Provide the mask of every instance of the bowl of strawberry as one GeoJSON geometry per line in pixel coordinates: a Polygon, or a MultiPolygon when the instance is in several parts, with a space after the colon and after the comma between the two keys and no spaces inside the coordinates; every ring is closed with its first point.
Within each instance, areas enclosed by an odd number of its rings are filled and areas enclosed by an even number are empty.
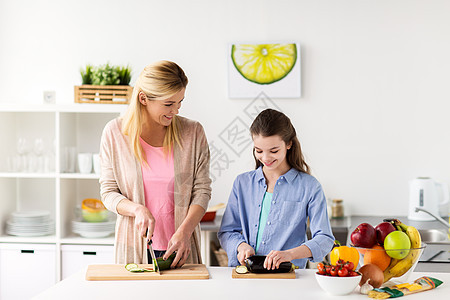
{"type": "Polygon", "coordinates": [[[320,263],[316,266],[318,270],[315,275],[317,281],[320,287],[328,293],[332,295],[346,295],[354,291],[354,290],[359,284],[362,276],[359,272],[355,271],[355,267],[353,263],[349,261],[338,260],[335,265],[320,263]]]}

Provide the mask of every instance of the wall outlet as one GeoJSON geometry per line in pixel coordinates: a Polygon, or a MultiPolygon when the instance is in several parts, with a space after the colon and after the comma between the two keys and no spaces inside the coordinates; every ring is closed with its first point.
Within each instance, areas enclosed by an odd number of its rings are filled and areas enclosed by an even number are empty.
{"type": "Polygon", "coordinates": [[[56,102],[56,92],[54,91],[45,91],[44,90],[43,95],[44,104],[55,104],[56,102]]]}

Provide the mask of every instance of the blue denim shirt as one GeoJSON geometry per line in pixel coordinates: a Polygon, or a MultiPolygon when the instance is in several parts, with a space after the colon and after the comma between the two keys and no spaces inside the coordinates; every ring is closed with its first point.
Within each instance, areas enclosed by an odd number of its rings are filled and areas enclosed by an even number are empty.
{"type": "MultiPolygon", "coordinates": [[[[259,255],[266,255],[272,250],[288,250],[305,244],[312,251],[312,258],[308,258],[314,262],[321,261],[331,251],[334,239],[328,217],[326,200],[320,183],[312,176],[292,168],[286,173],[278,178],[273,193],[271,207],[258,252],[259,255]],[[311,240],[307,240],[306,232],[308,216],[310,221],[311,240]]],[[[227,253],[229,266],[239,265],[237,258],[237,248],[242,242],[246,242],[255,249],[262,203],[267,187],[261,167],[256,170],[241,174],[235,179],[218,235],[220,243],[227,253]]],[[[305,267],[307,258],[293,260],[292,262],[301,268],[305,267]]]]}

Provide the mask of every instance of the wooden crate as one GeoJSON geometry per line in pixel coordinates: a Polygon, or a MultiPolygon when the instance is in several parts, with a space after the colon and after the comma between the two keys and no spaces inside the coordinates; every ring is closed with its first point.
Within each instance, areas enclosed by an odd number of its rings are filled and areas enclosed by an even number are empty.
{"type": "Polygon", "coordinates": [[[83,85],[79,86],[75,86],[74,93],[76,103],[96,103],[119,104],[128,104],[131,98],[133,87],[126,85],[83,85]]]}

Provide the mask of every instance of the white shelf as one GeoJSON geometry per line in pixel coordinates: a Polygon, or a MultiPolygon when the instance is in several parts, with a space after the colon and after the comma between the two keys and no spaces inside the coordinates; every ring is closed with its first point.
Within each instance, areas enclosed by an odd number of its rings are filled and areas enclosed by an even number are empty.
{"type": "Polygon", "coordinates": [[[54,244],[58,241],[55,235],[51,235],[34,237],[24,237],[7,235],[3,235],[1,236],[0,237],[0,243],[17,243],[38,244],[54,244]]]}
{"type": "Polygon", "coordinates": [[[0,172],[0,178],[55,178],[59,177],[59,178],[82,179],[99,179],[99,175],[94,173],[85,174],[79,173],[36,173],[16,172],[0,172]]]}
{"type": "Polygon", "coordinates": [[[54,178],[56,177],[56,173],[35,173],[17,172],[0,172],[0,178],[54,178]]]}
{"type": "Polygon", "coordinates": [[[0,112],[62,112],[85,113],[123,113],[129,105],[121,104],[93,104],[87,103],[81,104],[59,105],[50,105],[22,104],[4,103],[0,103],[0,112]]]}
{"type": "Polygon", "coordinates": [[[114,245],[114,237],[113,235],[109,237],[103,238],[84,238],[80,236],[76,235],[70,235],[70,236],[63,238],[60,239],[60,243],[63,244],[67,244],[88,245],[114,245]]]}
{"type": "Polygon", "coordinates": [[[34,105],[22,104],[8,104],[2,103],[0,107],[0,128],[5,129],[0,132],[0,139],[3,145],[0,149],[0,189],[2,193],[2,208],[0,212],[0,243],[4,246],[19,244],[23,245],[50,244],[55,245],[55,275],[56,281],[61,280],[62,261],[61,256],[61,245],[77,245],[84,246],[95,245],[110,246],[114,245],[114,235],[104,238],[84,238],[71,232],[71,222],[76,216],[84,198],[95,198],[100,199],[99,175],[94,173],[82,174],[78,172],[78,168],[75,163],[76,172],[70,173],[63,172],[67,166],[66,150],[70,148],[76,153],[88,152],[93,153],[99,152],[101,134],[106,123],[124,113],[128,105],[111,104],[34,105]],[[10,236],[6,234],[6,221],[10,219],[11,213],[19,210],[45,210],[50,212],[51,218],[55,223],[55,234],[47,236],[31,237],[10,236]],[[23,138],[27,140],[30,152],[34,142],[38,137],[45,142],[45,155],[51,158],[49,166],[56,172],[39,173],[33,172],[4,172],[11,169],[10,158],[18,157],[16,146],[19,138],[23,138]]]}
{"type": "Polygon", "coordinates": [[[94,173],[85,174],[79,173],[60,173],[59,176],[61,178],[78,179],[99,179],[99,175],[94,173]]]}

